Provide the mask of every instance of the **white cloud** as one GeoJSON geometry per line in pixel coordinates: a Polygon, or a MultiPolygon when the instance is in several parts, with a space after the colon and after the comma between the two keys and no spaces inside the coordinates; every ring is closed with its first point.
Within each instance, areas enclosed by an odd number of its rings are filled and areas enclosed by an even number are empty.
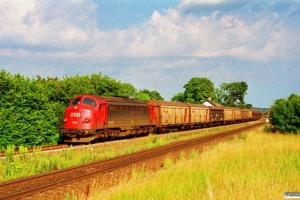
{"type": "Polygon", "coordinates": [[[278,22],[274,19],[268,20],[270,13],[265,13],[261,14],[260,18],[251,22],[245,20],[239,15],[217,15],[199,17],[191,15],[182,15],[176,10],[169,9],[164,15],[155,11],[149,21],[138,27],[133,27],[127,30],[109,32],[103,34],[102,40],[104,43],[99,42],[92,51],[94,55],[119,56],[142,57],[165,56],[187,56],[204,57],[229,56],[245,58],[257,60],[267,60],[275,56],[279,56],[287,49],[285,35],[288,33],[298,37],[296,33],[289,32],[280,21],[278,22]]]}
{"type": "Polygon", "coordinates": [[[41,47],[56,50],[65,49],[63,50],[76,49],[80,43],[80,48],[84,48],[93,44],[92,36],[97,32],[97,26],[95,20],[95,5],[90,3],[86,4],[82,1],[77,1],[72,3],[68,1],[58,1],[56,2],[44,0],[39,1],[35,0],[26,0],[28,1],[19,0],[7,1],[0,1],[0,11],[1,15],[0,22],[1,29],[0,34],[0,44],[1,44],[15,48],[21,48],[24,46],[31,47],[33,51],[35,47],[41,47]]]}
{"type": "MultiPolygon", "coordinates": [[[[198,5],[204,5],[202,4],[209,5],[214,5],[222,3],[232,3],[236,1],[234,0],[183,0],[179,5],[179,6],[183,6],[198,5]]],[[[250,0],[237,0],[240,2],[247,2],[250,0]]]]}
{"type": "MultiPolygon", "coordinates": [[[[243,14],[223,14],[216,11],[207,16],[199,16],[191,14],[184,14],[177,8],[167,10],[163,13],[154,11],[149,21],[135,27],[131,27],[126,30],[102,31],[97,28],[96,15],[96,5],[90,1],[76,0],[62,1],[56,2],[45,0],[38,1],[34,0],[17,1],[0,1],[0,11],[1,15],[0,22],[0,55],[13,55],[21,51],[23,56],[30,55],[50,57],[74,57],[78,58],[82,57],[95,59],[113,57],[150,57],[175,56],[207,57],[230,56],[246,59],[267,61],[275,57],[285,56],[290,54],[297,55],[300,48],[294,44],[299,42],[299,28],[289,29],[289,26],[285,25],[282,16],[286,14],[288,19],[289,13],[277,13],[273,11],[263,10],[258,12],[249,10],[243,14]]],[[[185,0],[179,5],[205,4],[209,0],[185,0]]],[[[234,1],[216,0],[211,2],[215,4],[234,1]]]]}

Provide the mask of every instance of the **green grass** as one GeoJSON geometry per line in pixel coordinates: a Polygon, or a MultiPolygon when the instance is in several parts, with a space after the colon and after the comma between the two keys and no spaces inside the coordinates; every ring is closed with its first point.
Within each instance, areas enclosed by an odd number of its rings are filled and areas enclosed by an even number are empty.
{"type": "Polygon", "coordinates": [[[0,181],[4,181],[8,180],[41,173],[55,170],[78,165],[98,160],[101,160],[135,152],[143,149],[152,148],[173,142],[179,140],[185,140],[221,131],[225,129],[227,130],[240,127],[242,125],[237,125],[234,127],[219,127],[208,130],[201,130],[189,135],[181,136],[177,133],[158,135],[150,135],[140,140],[132,142],[132,140],[125,142],[113,144],[106,143],[103,147],[94,147],[88,146],[80,150],[76,150],[72,147],[64,149],[63,151],[46,153],[41,152],[41,147],[35,148],[33,153],[27,154],[29,150],[25,147],[19,147],[20,152],[19,156],[13,156],[15,146],[8,146],[6,149],[6,159],[0,161],[0,181]]]}
{"type": "Polygon", "coordinates": [[[131,179],[127,184],[120,185],[110,190],[111,192],[98,193],[89,199],[135,200],[146,199],[172,200],[173,199],[229,199],[283,199],[284,192],[291,191],[300,191],[300,145],[299,147],[300,135],[295,135],[267,134],[258,129],[233,140],[215,145],[215,148],[210,149],[202,153],[192,152],[187,156],[179,161],[175,164],[168,158],[165,160],[163,169],[155,174],[144,174],[138,178],[131,179]]]}

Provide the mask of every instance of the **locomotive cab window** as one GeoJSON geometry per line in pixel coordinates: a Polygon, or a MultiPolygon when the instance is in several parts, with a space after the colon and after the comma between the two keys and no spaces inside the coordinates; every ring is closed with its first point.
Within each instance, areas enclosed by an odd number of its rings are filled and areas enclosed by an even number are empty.
{"type": "Polygon", "coordinates": [[[82,97],[79,97],[75,99],[71,102],[70,106],[74,106],[75,105],[80,104],[81,98],[82,97]]]}
{"type": "Polygon", "coordinates": [[[83,104],[89,105],[95,108],[97,107],[97,104],[95,100],[91,98],[86,97],[85,99],[84,97],[83,104]]]}

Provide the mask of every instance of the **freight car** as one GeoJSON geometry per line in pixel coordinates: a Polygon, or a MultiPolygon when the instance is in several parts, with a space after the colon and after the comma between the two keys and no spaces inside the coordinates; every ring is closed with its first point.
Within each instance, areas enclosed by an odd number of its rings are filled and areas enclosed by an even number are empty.
{"type": "Polygon", "coordinates": [[[87,95],[79,95],[72,100],[65,112],[64,117],[64,123],[60,133],[65,136],[65,142],[72,143],[87,143],[94,140],[118,137],[144,135],[151,133],[157,133],[168,132],[219,125],[228,124],[260,119],[262,115],[261,111],[257,110],[218,106],[210,107],[200,104],[173,102],[153,100],[146,101],[122,97],[111,97],[87,95]]]}
{"type": "Polygon", "coordinates": [[[186,103],[176,102],[161,101],[155,100],[151,100],[149,101],[150,105],[153,105],[152,112],[153,112],[153,116],[155,116],[155,120],[157,129],[157,132],[162,132],[179,130],[179,129],[183,130],[188,126],[190,121],[189,116],[190,118],[190,112],[189,107],[186,103]]]}
{"type": "Polygon", "coordinates": [[[242,110],[242,109],[235,107],[224,107],[224,124],[226,124],[239,123],[243,121],[242,110]]]}

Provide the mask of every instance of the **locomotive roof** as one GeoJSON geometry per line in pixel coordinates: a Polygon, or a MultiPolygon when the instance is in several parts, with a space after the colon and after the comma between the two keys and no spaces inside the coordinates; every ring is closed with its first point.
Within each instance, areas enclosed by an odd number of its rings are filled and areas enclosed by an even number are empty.
{"type": "Polygon", "coordinates": [[[100,100],[104,100],[108,102],[109,103],[121,103],[138,104],[143,104],[148,105],[147,102],[147,101],[142,100],[138,99],[134,99],[125,97],[117,97],[101,96],[93,96],[97,99],[100,100]]]}

